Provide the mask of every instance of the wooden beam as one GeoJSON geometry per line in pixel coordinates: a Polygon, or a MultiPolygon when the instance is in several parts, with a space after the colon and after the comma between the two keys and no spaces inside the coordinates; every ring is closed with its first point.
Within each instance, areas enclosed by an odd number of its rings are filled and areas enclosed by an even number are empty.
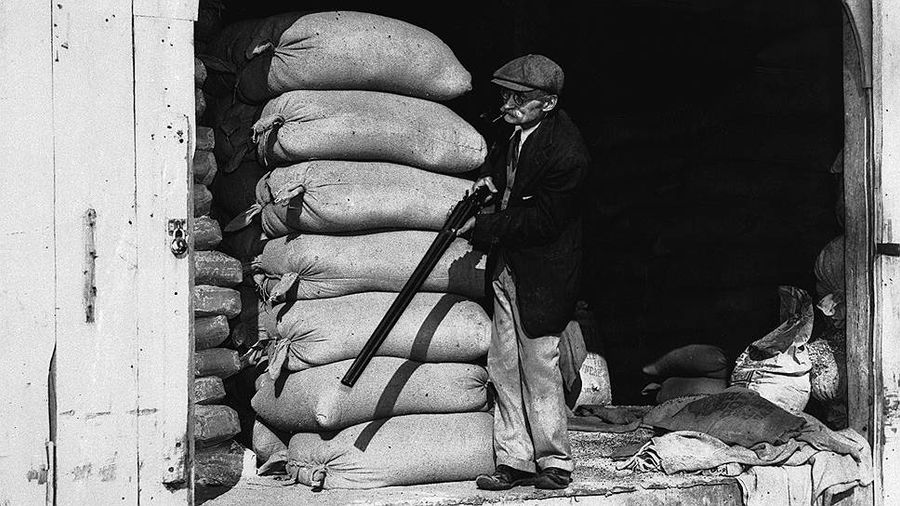
{"type": "Polygon", "coordinates": [[[193,504],[191,416],[191,396],[193,392],[193,340],[191,255],[173,255],[170,245],[175,238],[170,234],[171,224],[181,222],[186,236],[192,231],[192,163],[195,143],[193,22],[188,20],[136,16],[134,20],[135,125],[137,177],[138,274],[136,287],[138,328],[138,407],[141,414],[138,421],[138,448],[141,504],[193,504]]]}
{"type": "Polygon", "coordinates": [[[870,156],[871,143],[870,96],[866,87],[861,62],[864,56],[856,38],[852,20],[845,9],[843,28],[844,63],[843,68],[844,108],[844,132],[843,165],[845,212],[845,273],[847,317],[846,321],[848,392],[848,416],[850,426],[872,441],[872,327],[873,258],[872,225],[874,219],[872,170],[870,156]]]}
{"type": "Polygon", "coordinates": [[[52,4],[53,116],[48,125],[52,133],[55,162],[55,196],[57,320],[56,384],[57,388],[57,504],[134,504],[138,502],[137,414],[137,301],[136,296],[138,231],[135,220],[135,164],[132,31],[131,3],[118,0],[55,0],[52,4]]]}
{"type": "Polygon", "coordinates": [[[48,378],[55,341],[54,238],[54,187],[52,131],[51,3],[37,0],[18,0],[14,2],[0,2],[0,74],[7,77],[0,80],[0,115],[5,125],[5,133],[0,136],[0,169],[5,204],[0,211],[0,271],[3,282],[0,286],[0,341],[9,344],[0,374],[0,504],[29,505],[45,503],[52,475],[48,460],[53,449],[47,445],[51,437],[48,408],[48,378]]]}
{"type": "MultiPolygon", "coordinates": [[[[876,241],[882,243],[900,242],[900,89],[897,85],[900,80],[900,5],[893,1],[872,0],[873,35],[873,88],[874,160],[876,180],[876,241]]],[[[875,283],[876,289],[874,355],[874,455],[876,478],[876,498],[889,505],[900,503],[900,425],[900,308],[900,257],[878,256],[875,263],[875,283]]]]}

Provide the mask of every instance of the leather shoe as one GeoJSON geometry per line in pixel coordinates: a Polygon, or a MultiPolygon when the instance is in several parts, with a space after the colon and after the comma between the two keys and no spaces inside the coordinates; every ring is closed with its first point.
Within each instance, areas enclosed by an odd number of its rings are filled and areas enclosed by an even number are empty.
{"type": "Polygon", "coordinates": [[[565,489],[571,482],[571,472],[558,468],[552,467],[548,467],[541,470],[534,482],[535,488],[542,489],[565,489]]]}
{"type": "Polygon", "coordinates": [[[477,488],[485,490],[507,490],[517,486],[525,486],[534,484],[534,473],[519,470],[506,465],[501,464],[496,467],[495,472],[491,475],[479,475],[475,480],[477,488]]]}

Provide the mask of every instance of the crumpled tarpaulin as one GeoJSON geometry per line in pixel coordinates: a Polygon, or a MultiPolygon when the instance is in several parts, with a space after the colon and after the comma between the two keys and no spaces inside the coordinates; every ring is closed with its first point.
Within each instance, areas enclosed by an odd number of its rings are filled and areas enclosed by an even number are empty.
{"type": "Polygon", "coordinates": [[[770,505],[775,497],[779,504],[829,504],[831,496],[857,486],[866,486],[873,481],[871,450],[866,440],[850,428],[836,433],[808,414],[792,415],[748,390],[731,388],[725,393],[690,401],[670,417],[650,421],[646,415],[639,424],[671,429],[667,434],[654,437],[618,468],[636,471],[662,471],[668,474],[683,472],[699,472],[739,477],[746,505],[770,505]]]}

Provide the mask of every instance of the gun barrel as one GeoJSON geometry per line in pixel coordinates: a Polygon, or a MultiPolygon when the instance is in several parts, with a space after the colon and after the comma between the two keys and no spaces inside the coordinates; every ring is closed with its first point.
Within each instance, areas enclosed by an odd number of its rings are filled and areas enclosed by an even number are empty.
{"type": "Polygon", "coordinates": [[[360,376],[417,292],[434,267],[456,237],[456,230],[479,210],[490,191],[485,187],[480,187],[472,194],[466,197],[455,206],[442,229],[410,276],[350,367],[341,380],[342,385],[353,387],[360,376]]]}

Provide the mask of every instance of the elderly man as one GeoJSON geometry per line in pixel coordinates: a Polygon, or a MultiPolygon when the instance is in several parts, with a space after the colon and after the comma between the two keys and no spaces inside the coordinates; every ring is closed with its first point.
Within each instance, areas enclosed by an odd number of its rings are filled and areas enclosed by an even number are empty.
{"type": "Polygon", "coordinates": [[[567,431],[567,415],[561,375],[558,365],[560,336],[574,312],[581,269],[581,220],[578,213],[579,187],[588,169],[589,155],[578,128],[558,104],[564,81],[562,68],[544,55],[528,54],[506,63],[493,74],[492,82],[500,87],[501,105],[504,120],[515,128],[508,142],[493,147],[473,189],[485,184],[494,194],[495,211],[477,215],[460,228],[459,235],[472,230],[471,242],[487,250],[493,290],[493,328],[486,366],[497,394],[494,423],[495,474],[479,476],[475,482],[481,489],[500,490],[530,484],[543,489],[567,488],[574,468],[567,431]]]}

